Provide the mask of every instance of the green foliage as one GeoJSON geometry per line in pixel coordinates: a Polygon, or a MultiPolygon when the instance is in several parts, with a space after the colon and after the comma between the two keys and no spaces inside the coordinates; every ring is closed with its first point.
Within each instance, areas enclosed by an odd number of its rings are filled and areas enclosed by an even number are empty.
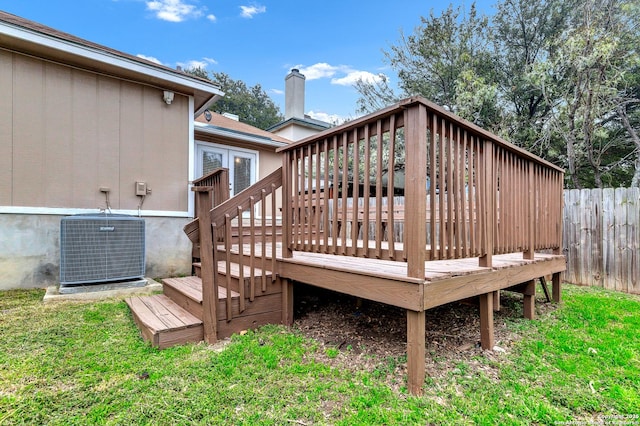
{"type": "Polygon", "coordinates": [[[450,6],[439,15],[432,13],[408,36],[401,32],[399,41],[384,53],[384,59],[397,74],[400,95],[394,94],[387,79],[377,85],[360,82],[355,87],[360,92],[359,111],[369,111],[407,96],[420,95],[448,108],[457,114],[567,169],[567,185],[574,187],[640,185],[640,51],[636,48],[640,43],[640,8],[636,0],[502,0],[496,4],[497,13],[491,19],[478,13],[473,3],[468,10],[450,6]]]}
{"type": "Polygon", "coordinates": [[[197,68],[186,71],[200,77],[208,79],[218,84],[225,95],[214,104],[210,106],[210,109],[218,113],[231,113],[239,116],[240,121],[261,129],[266,129],[285,119],[277,106],[264,90],[260,84],[249,87],[242,81],[233,79],[227,74],[220,72],[214,72],[209,76],[206,70],[197,68]]]}
{"type": "Polygon", "coordinates": [[[424,397],[407,396],[406,389],[394,392],[384,380],[406,364],[406,357],[380,359],[372,372],[358,371],[352,366],[341,366],[337,349],[330,365],[318,361],[330,354],[294,330],[272,325],[234,337],[226,346],[186,345],[157,351],[142,341],[124,301],[42,303],[42,290],[0,292],[0,425],[29,424],[69,425],[92,424],[432,424],[552,424],[556,422],[594,422],[616,414],[637,423],[640,406],[640,324],[640,298],[592,288],[564,286],[564,304],[536,321],[512,319],[511,328],[523,337],[504,354],[488,354],[460,361],[442,376],[428,377],[424,397]]]}

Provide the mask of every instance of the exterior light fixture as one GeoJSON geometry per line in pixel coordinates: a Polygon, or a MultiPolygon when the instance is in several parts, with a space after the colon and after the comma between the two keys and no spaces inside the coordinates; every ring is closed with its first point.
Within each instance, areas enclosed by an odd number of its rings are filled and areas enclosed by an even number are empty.
{"type": "Polygon", "coordinates": [[[163,94],[163,99],[166,104],[169,105],[171,104],[174,98],[174,92],[170,91],[164,91],[163,94]]]}

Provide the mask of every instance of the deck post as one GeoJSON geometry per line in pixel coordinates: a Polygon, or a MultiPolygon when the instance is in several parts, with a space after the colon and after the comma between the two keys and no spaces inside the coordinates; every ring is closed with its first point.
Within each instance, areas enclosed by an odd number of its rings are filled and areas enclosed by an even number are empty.
{"type": "Polygon", "coordinates": [[[293,290],[293,284],[291,280],[283,278],[277,278],[281,281],[282,291],[282,324],[290,327],[293,323],[293,313],[294,305],[293,290]]]}
{"type": "Polygon", "coordinates": [[[204,340],[210,344],[217,342],[217,317],[216,313],[217,301],[217,293],[214,281],[214,272],[215,274],[214,261],[212,227],[210,211],[212,206],[211,193],[206,187],[193,187],[198,201],[198,213],[200,246],[201,268],[203,316],[203,320],[204,340]]]}
{"type": "Polygon", "coordinates": [[[495,211],[495,193],[496,189],[494,175],[494,146],[492,142],[488,140],[484,140],[481,162],[484,172],[480,176],[482,191],[480,195],[482,198],[482,209],[480,213],[480,222],[483,223],[481,244],[485,252],[479,259],[479,266],[492,268],[492,257],[494,249],[494,233],[495,211]]]}
{"type": "Polygon", "coordinates": [[[535,315],[535,299],[536,287],[535,280],[531,280],[526,282],[523,290],[524,301],[523,299],[524,308],[523,309],[525,318],[530,320],[534,319],[535,315]]]}
{"type": "Polygon", "coordinates": [[[480,294],[480,301],[479,305],[480,315],[480,324],[481,344],[482,350],[492,350],[494,346],[494,330],[493,307],[493,292],[480,294]]]}
{"type": "Polygon", "coordinates": [[[500,311],[500,290],[497,290],[493,292],[493,311],[496,312],[500,311]]]}
{"type": "Polygon", "coordinates": [[[425,218],[427,205],[426,198],[427,142],[427,116],[426,107],[422,104],[416,104],[408,109],[405,113],[406,156],[405,189],[405,244],[407,252],[407,273],[409,277],[425,279],[426,246],[426,222],[425,218]]]}
{"type": "Polygon", "coordinates": [[[425,311],[419,311],[407,310],[407,357],[408,391],[414,395],[421,395],[425,377],[425,311]]]}
{"type": "Polygon", "coordinates": [[[552,275],[552,297],[554,302],[556,303],[560,303],[561,301],[561,274],[562,273],[558,272],[552,275]]]}

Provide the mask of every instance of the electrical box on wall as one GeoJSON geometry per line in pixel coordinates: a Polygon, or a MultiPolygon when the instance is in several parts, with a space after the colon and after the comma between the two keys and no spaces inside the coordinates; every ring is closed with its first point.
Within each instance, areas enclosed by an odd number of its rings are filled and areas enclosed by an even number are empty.
{"type": "Polygon", "coordinates": [[[136,195],[138,196],[142,196],[147,195],[147,186],[146,182],[136,182],[135,186],[136,190],[136,195]]]}

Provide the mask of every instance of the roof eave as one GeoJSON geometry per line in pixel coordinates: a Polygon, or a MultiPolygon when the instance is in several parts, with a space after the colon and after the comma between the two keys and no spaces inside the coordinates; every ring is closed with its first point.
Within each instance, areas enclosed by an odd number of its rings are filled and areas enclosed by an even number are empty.
{"type": "Polygon", "coordinates": [[[235,140],[241,142],[245,142],[272,148],[279,148],[288,145],[287,143],[263,137],[247,134],[242,132],[225,129],[196,121],[194,125],[195,130],[206,134],[235,140]]]}

